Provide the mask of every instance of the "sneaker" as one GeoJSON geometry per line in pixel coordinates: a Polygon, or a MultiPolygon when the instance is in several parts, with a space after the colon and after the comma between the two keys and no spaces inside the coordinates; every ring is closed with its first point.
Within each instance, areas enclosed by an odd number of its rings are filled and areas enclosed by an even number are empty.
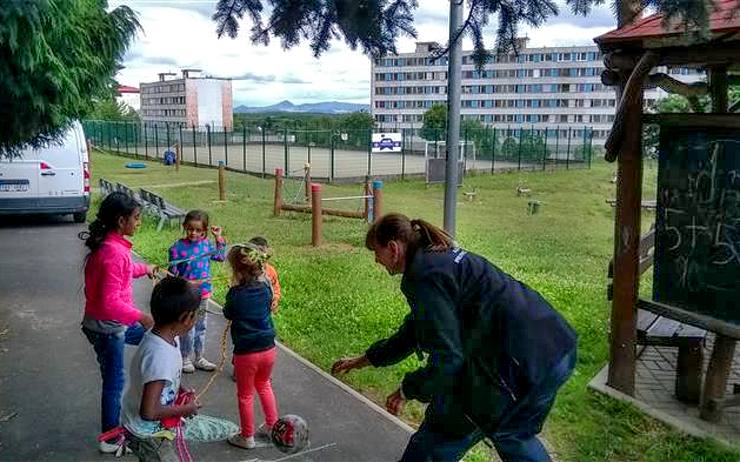
{"type": "Polygon", "coordinates": [[[234,446],[244,449],[252,449],[256,447],[256,444],[253,436],[247,437],[244,436],[239,433],[237,433],[228,438],[228,443],[234,446]]]}
{"type": "Polygon", "coordinates": [[[205,371],[213,371],[215,370],[217,366],[213,363],[209,361],[205,358],[201,357],[196,359],[196,361],[192,363],[196,369],[202,370],[205,371]]]}
{"type": "Polygon", "coordinates": [[[110,442],[102,441],[99,442],[99,452],[106,454],[114,454],[122,448],[123,442],[122,440],[115,440],[114,442],[110,442]]]}
{"type": "Polygon", "coordinates": [[[183,361],[182,372],[187,373],[193,373],[195,372],[195,368],[193,363],[191,359],[188,358],[184,358],[183,361]]]}

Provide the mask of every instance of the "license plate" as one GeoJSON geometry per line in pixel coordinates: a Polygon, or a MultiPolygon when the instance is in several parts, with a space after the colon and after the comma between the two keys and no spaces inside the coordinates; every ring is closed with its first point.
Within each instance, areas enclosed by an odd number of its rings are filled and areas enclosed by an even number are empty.
{"type": "Polygon", "coordinates": [[[0,180],[0,192],[27,192],[29,188],[29,180],[0,180]]]}

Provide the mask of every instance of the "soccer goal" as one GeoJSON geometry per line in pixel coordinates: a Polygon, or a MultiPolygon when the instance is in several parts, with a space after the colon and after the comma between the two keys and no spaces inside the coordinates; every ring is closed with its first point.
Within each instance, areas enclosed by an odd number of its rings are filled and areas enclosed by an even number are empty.
{"type": "MultiPolygon", "coordinates": [[[[446,141],[425,141],[425,157],[426,183],[444,182],[445,177],[446,141]]],[[[458,157],[459,167],[458,182],[462,185],[462,177],[466,171],[476,168],[476,147],[474,141],[460,141],[458,157]]]]}

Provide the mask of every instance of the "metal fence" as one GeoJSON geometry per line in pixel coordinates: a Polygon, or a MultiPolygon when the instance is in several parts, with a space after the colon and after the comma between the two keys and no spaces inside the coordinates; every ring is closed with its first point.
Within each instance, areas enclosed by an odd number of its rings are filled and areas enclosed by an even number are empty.
{"type": "MultiPolygon", "coordinates": [[[[329,181],[347,181],[364,180],[366,176],[389,178],[424,177],[426,172],[426,156],[444,155],[444,142],[426,140],[413,130],[403,130],[401,153],[372,153],[371,148],[372,133],[379,129],[319,129],[269,128],[242,126],[229,130],[208,127],[188,127],[182,124],[129,121],[103,121],[89,120],[83,122],[86,135],[96,147],[112,152],[150,160],[162,159],[166,151],[179,143],[182,162],[198,166],[217,166],[222,161],[228,169],[267,176],[272,174],[276,168],[283,168],[287,176],[301,176],[306,163],[310,164],[313,178],[329,181]]],[[[516,170],[561,169],[590,167],[593,130],[587,127],[558,129],[482,127],[477,129],[461,131],[461,149],[466,172],[494,172],[516,170]]],[[[444,133],[426,133],[428,139],[444,139],[444,133]]]]}

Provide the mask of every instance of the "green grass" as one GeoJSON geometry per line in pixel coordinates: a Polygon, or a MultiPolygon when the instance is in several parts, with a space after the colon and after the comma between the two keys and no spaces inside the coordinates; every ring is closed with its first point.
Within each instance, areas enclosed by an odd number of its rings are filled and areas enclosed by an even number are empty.
{"type": "MultiPolygon", "coordinates": [[[[721,445],[683,435],[647,417],[630,406],[588,391],[587,383],[608,360],[609,305],[606,299],[606,269],[613,250],[613,210],[604,201],[614,196],[613,165],[595,161],[593,170],[501,174],[466,178],[464,190],[477,189],[476,202],[458,202],[458,240],[465,248],[483,255],[503,269],[543,293],[579,332],[579,358],[575,374],[562,391],[545,429],[545,437],[563,461],[739,461],[740,453],[721,445]],[[515,196],[515,187],[525,184],[542,204],[539,214],[527,215],[527,198],[515,196]]],[[[408,309],[398,287],[399,279],[390,277],[374,261],[371,253],[363,248],[365,225],[358,220],[327,218],[324,227],[325,245],[318,249],[310,247],[311,224],[309,215],[289,214],[277,218],[272,216],[272,181],[228,172],[228,203],[217,203],[217,183],[193,186],[164,187],[160,185],[217,179],[215,170],[182,167],[180,172],[154,164],[141,171],[123,169],[124,159],[95,152],[92,173],[133,187],[146,186],[183,208],[204,208],[211,214],[213,223],[223,226],[230,242],[240,242],[260,233],[268,238],[274,250],[274,263],[280,274],[284,295],[276,322],[280,340],[324,369],[341,356],[361,353],[371,342],[393,332],[408,309]]],[[[384,185],[385,211],[397,211],[441,225],[443,194],[442,186],[426,188],[420,182],[397,182],[384,185]]],[[[346,377],[347,382],[380,404],[396,388],[404,373],[418,366],[412,359],[392,368],[363,370],[346,377]]],[[[165,263],[167,247],[182,234],[175,228],[157,233],[149,222],[134,236],[135,250],[152,262],[165,263]]],[[[226,288],[226,273],[223,265],[215,265],[215,299],[222,302],[226,288]]],[[[360,185],[325,186],[324,197],[359,194],[360,185]]],[[[649,164],[645,172],[645,197],[654,196],[655,167],[649,164]]],[[[420,421],[422,407],[410,405],[402,417],[412,423],[420,421]]],[[[485,450],[478,449],[468,460],[486,460],[485,450]]],[[[646,213],[645,224],[653,218],[646,213]]]]}

